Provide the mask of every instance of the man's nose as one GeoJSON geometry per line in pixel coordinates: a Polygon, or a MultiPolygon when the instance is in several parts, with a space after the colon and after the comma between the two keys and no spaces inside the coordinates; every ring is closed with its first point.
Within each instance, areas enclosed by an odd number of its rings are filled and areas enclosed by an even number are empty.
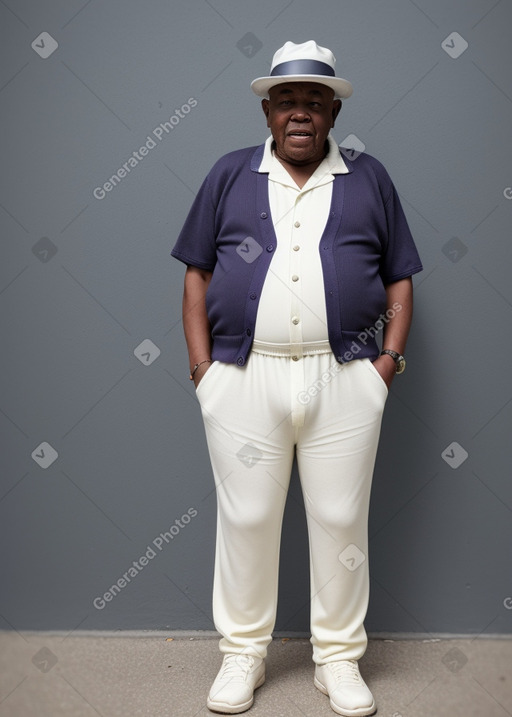
{"type": "Polygon", "coordinates": [[[302,122],[305,121],[310,121],[310,115],[307,109],[308,108],[304,108],[300,107],[295,109],[292,115],[292,119],[296,121],[302,122]]]}

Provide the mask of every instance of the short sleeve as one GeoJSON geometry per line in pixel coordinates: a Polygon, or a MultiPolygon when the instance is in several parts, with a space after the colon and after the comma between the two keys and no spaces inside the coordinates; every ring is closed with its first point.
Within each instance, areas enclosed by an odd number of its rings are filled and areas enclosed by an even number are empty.
{"type": "Polygon", "coordinates": [[[387,227],[387,243],[381,260],[380,273],[384,284],[388,284],[410,276],[421,271],[423,267],[396,190],[390,179],[390,189],[388,197],[385,203],[385,208],[387,227]]]}
{"type": "Polygon", "coordinates": [[[172,256],[188,265],[192,265],[212,272],[216,262],[215,213],[214,204],[212,200],[209,178],[207,176],[199,190],[176,242],[171,252],[172,256]]]}

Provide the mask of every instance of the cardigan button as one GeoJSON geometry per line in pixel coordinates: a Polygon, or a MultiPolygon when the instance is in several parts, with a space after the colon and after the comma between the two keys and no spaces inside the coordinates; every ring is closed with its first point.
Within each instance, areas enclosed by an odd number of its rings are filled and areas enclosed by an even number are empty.
{"type": "Polygon", "coordinates": [[[250,298],[251,300],[255,300],[257,298],[257,294],[253,292],[253,293],[250,294],[250,298]]]}
{"type": "Polygon", "coordinates": [[[237,364],[240,366],[243,366],[245,362],[243,357],[239,357],[237,360],[237,364]]]}
{"type": "Polygon", "coordinates": [[[246,330],[246,334],[247,336],[251,336],[252,333],[250,328],[249,328],[247,329],[246,330]]]}
{"type": "Polygon", "coordinates": [[[266,247],[267,252],[272,252],[274,250],[274,246],[271,244],[266,247]]]}
{"type": "Polygon", "coordinates": [[[266,212],[261,212],[260,217],[262,219],[266,219],[267,217],[268,216],[266,212]]]}

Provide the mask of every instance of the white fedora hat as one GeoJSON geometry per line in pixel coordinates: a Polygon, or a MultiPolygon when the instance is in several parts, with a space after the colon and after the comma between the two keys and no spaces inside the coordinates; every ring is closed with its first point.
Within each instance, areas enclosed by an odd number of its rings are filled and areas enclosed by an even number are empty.
{"type": "Polygon", "coordinates": [[[320,46],[314,41],[310,40],[304,43],[298,44],[289,41],[275,53],[272,62],[270,76],[257,78],[251,84],[251,88],[259,97],[266,97],[270,88],[276,85],[291,82],[315,82],[326,85],[334,90],[334,98],[347,98],[351,96],[353,89],[349,81],[335,76],[335,57],[329,49],[320,46]]]}

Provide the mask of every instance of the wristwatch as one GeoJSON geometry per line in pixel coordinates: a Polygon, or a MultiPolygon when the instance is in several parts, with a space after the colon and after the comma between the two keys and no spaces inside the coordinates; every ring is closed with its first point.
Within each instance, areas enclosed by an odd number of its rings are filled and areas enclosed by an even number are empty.
{"type": "Polygon", "coordinates": [[[382,350],[380,355],[387,354],[391,356],[395,362],[396,366],[396,373],[401,375],[404,371],[406,366],[406,362],[404,356],[395,351],[387,349],[382,350]]]}

